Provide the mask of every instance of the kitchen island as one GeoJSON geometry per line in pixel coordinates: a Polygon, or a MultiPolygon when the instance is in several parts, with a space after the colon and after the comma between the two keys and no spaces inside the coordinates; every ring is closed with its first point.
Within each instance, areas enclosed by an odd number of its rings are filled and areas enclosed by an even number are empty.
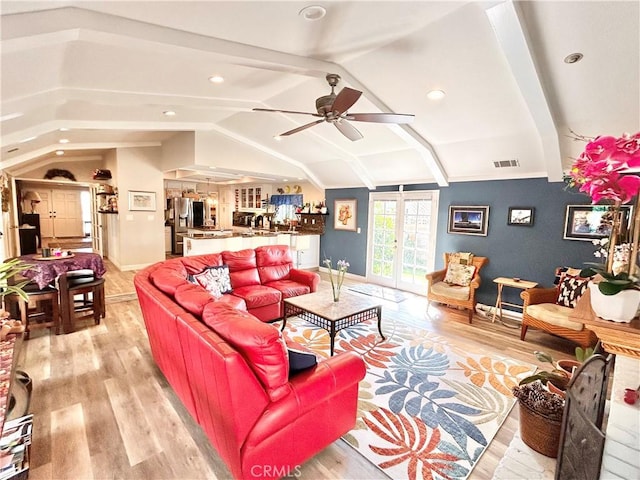
{"type": "Polygon", "coordinates": [[[257,230],[241,232],[228,230],[190,229],[187,234],[182,234],[184,241],[183,256],[190,256],[211,253],[217,253],[227,250],[236,251],[244,249],[251,249],[265,245],[289,245],[294,252],[294,260],[297,268],[319,268],[319,235],[296,232],[277,232],[265,230],[257,230]]]}

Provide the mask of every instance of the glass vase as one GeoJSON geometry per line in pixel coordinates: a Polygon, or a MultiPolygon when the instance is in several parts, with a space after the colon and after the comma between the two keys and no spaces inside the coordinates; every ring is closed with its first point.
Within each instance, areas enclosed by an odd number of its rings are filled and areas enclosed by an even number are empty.
{"type": "Polygon", "coordinates": [[[340,287],[336,285],[334,285],[332,286],[333,296],[333,300],[334,302],[338,302],[340,297],[340,287]]]}

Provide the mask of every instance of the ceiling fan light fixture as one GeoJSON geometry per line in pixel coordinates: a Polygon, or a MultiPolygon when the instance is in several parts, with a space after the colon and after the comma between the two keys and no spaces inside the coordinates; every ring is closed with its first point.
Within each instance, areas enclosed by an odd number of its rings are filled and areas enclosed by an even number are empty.
{"type": "Polygon", "coordinates": [[[208,80],[212,83],[216,84],[220,84],[224,82],[224,78],[220,75],[211,75],[208,80]]]}
{"type": "Polygon", "coordinates": [[[176,114],[176,112],[172,110],[168,110],[161,112],[166,116],[175,116],[176,114]]]}
{"type": "Polygon", "coordinates": [[[326,14],[326,9],[319,5],[311,5],[307,6],[300,10],[298,14],[307,21],[316,21],[322,19],[326,14]]]}
{"type": "Polygon", "coordinates": [[[273,139],[278,142],[281,142],[282,140],[282,136],[280,135],[277,135],[273,136],[273,139]]]}
{"type": "Polygon", "coordinates": [[[432,90],[427,93],[427,97],[431,100],[438,100],[443,99],[446,95],[446,94],[443,90],[435,89],[437,90],[432,90]]]}

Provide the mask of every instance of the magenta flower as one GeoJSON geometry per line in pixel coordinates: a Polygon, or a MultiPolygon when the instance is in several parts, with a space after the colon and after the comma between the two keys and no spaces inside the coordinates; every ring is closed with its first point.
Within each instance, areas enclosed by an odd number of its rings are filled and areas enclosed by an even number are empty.
{"type": "Polygon", "coordinates": [[[640,176],[625,173],[630,168],[640,167],[640,132],[633,135],[625,134],[619,138],[608,136],[600,136],[588,142],[585,150],[574,163],[569,174],[572,184],[591,197],[594,204],[602,200],[608,200],[617,203],[625,203],[631,200],[640,190],[640,176]]]}

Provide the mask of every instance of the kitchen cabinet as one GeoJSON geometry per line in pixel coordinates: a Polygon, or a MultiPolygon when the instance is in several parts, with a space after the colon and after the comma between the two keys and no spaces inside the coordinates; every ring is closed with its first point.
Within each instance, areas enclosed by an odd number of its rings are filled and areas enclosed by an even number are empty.
{"type": "Polygon", "coordinates": [[[266,202],[268,197],[271,193],[271,185],[251,185],[241,186],[239,185],[235,187],[235,211],[261,211],[266,208],[266,202]]]}

